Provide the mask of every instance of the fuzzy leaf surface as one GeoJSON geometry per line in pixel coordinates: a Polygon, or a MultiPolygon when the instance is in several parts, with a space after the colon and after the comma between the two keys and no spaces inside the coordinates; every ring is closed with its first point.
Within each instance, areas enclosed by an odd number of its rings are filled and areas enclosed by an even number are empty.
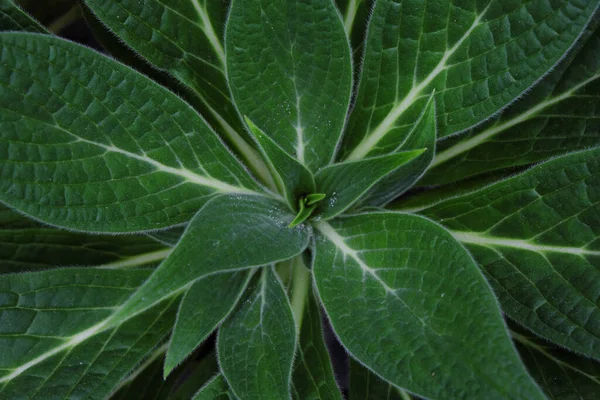
{"type": "Polygon", "coordinates": [[[46,28],[24,11],[11,0],[0,0],[0,31],[19,31],[28,32],[49,33],[46,28]]]}
{"type": "Polygon", "coordinates": [[[409,400],[416,398],[404,392],[402,397],[399,388],[395,387],[391,384],[383,380],[363,366],[351,357],[349,361],[350,377],[349,400],[375,400],[379,399],[392,400],[409,400]]]}
{"type": "Polygon", "coordinates": [[[0,199],[23,212],[48,223],[80,230],[99,232],[126,232],[161,228],[189,220],[202,205],[218,193],[252,193],[258,186],[198,114],[175,95],[138,73],[85,47],[53,37],[24,33],[2,33],[0,37],[3,51],[0,57],[0,82],[3,94],[0,98],[0,199]]]}
{"type": "Polygon", "coordinates": [[[227,382],[222,374],[219,374],[210,381],[194,396],[192,400],[237,400],[228,385],[227,382]]]}
{"type": "Polygon", "coordinates": [[[264,267],[260,274],[256,275],[237,307],[220,328],[217,343],[219,362],[222,371],[234,394],[241,399],[248,400],[254,399],[277,400],[290,399],[290,381],[296,344],[296,330],[293,314],[285,290],[276,275],[272,267],[264,267]]]}
{"type": "Polygon", "coordinates": [[[452,231],[454,236],[465,245],[485,272],[507,315],[536,333],[574,351],[600,360],[600,149],[592,149],[560,157],[539,165],[524,173],[477,191],[445,201],[421,211],[425,215],[439,222],[452,231]]]}
{"type": "Polygon", "coordinates": [[[352,88],[352,68],[350,50],[342,22],[332,0],[233,0],[227,26],[226,38],[227,72],[234,100],[240,112],[248,117],[287,152],[292,155],[314,172],[332,161],[344,126],[352,88]]]}
{"type": "Polygon", "coordinates": [[[485,279],[466,250],[442,227],[418,216],[389,212],[358,214],[316,224],[315,252],[313,275],[323,304],[338,337],[350,355],[393,384],[423,397],[441,399],[474,398],[498,399],[513,398],[544,399],[542,393],[528,375],[509,339],[498,305],[485,279]]]}
{"type": "Polygon", "coordinates": [[[350,118],[342,152],[348,159],[356,159],[390,152],[404,140],[430,94],[435,90],[440,138],[458,132],[480,123],[508,105],[549,71],[573,45],[586,27],[599,4],[597,0],[565,0],[550,2],[543,0],[523,1],[488,0],[458,4],[448,0],[407,2],[398,0],[381,0],[376,2],[370,22],[359,89],[355,107],[350,118]]]}
{"type": "Polygon", "coordinates": [[[174,321],[173,299],[163,302],[133,318],[111,326],[106,325],[107,317],[125,301],[149,275],[149,271],[141,270],[77,269],[73,268],[23,274],[10,274],[0,276],[0,397],[8,399],[25,398],[31,399],[70,398],[102,399],[112,391],[113,387],[149,353],[169,332],[174,321]]]}

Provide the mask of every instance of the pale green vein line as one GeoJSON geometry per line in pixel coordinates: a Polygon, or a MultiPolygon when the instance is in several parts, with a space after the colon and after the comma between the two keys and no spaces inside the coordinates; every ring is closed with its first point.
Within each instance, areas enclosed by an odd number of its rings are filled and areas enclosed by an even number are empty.
{"type": "Polygon", "coordinates": [[[423,92],[436,77],[448,67],[447,63],[450,58],[471,34],[481,23],[483,17],[489,6],[489,4],[475,19],[472,24],[459,40],[455,43],[453,47],[445,51],[441,59],[437,65],[417,86],[413,86],[403,100],[395,105],[380,124],[371,133],[366,135],[356,148],[351,152],[347,158],[348,161],[353,161],[363,159],[387,134],[393,127],[398,118],[418,99],[429,94],[423,92]]]}
{"type": "Polygon", "coordinates": [[[484,246],[492,246],[514,248],[522,250],[533,251],[539,253],[554,253],[571,254],[584,257],[587,256],[600,256],[600,251],[586,250],[588,249],[583,248],[559,246],[541,245],[527,240],[519,239],[495,238],[472,232],[468,232],[452,231],[453,236],[460,242],[484,246]]]}
{"type": "Polygon", "coordinates": [[[600,78],[600,74],[596,74],[563,93],[554,97],[549,98],[524,112],[500,124],[493,126],[470,138],[437,154],[436,155],[431,165],[432,168],[474,148],[499,133],[528,120],[538,115],[541,111],[574,95],[580,89],[595,80],[600,78]]]}
{"type": "Polygon", "coordinates": [[[154,350],[152,354],[140,365],[133,371],[124,379],[123,379],[113,391],[113,394],[117,392],[122,388],[126,386],[134,380],[147,368],[155,361],[160,357],[168,351],[169,343],[167,342],[154,350]]]}
{"type": "Polygon", "coordinates": [[[130,257],[117,261],[109,263],[104,264],[97,267],[97,268],[110,269],[118,269],[138,266],[142,265],[146,265],[154,262],[161,261],[167,257],[172,251],[172,249],[161,250],[147,253],[136,256],[130,257]]]}
{"type": "Polygon", "coordinates": [[[219,39],[216,34],[206,11],[198,2],[198,0],[192,0],[192,3],[202,22],[206,36],[214,49],[222,65],[225,66],[226,61],[225,57],[225,53],[219,39]]]}
{"type": "Polygon", "coordinates": [[[349,0],[349,1],[344,18],[344,27],[348,36],[350,36],[354,25],[354,21],[359,7],[363,0],[349,0]]]}

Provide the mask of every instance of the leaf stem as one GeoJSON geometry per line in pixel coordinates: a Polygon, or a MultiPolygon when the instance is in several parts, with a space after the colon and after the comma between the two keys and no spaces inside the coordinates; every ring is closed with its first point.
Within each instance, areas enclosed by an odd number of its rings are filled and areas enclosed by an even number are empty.
{"type": "Polygon", "coordinates": [[[82,17],[82,12],[79,4],[76,3],[65,13],[59,17],[49,24],[48,29],[51,32],[58,35],[62,30],[78,20],[82,17]]]}
{"type": "Polygon", "coordinates": [[[291,297],[291,305],[298,331],[300,331],[307,297],[309,291],[311,279],[311,273],[305,265],[302,259],[302,255],[299,255],[294,258],[291,297]]]}
{"type": "Polygon", "coordinates": [[[131,257],[126,258],[121,260],[109,263],[98,266],[97,268],[116,269],[132,267],[144,265],[163,260],[172,252],[172,247],[167,249],[161,250],[146,253],[131,257]]]}

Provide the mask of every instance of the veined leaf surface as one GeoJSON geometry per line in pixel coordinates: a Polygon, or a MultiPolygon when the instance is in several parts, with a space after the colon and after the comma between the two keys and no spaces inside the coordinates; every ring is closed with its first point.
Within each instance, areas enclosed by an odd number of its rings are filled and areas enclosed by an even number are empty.
{"type": "Polygon", "coordinates": [[[0,0],[0,31],[19,31],[28,32],[49,33],[44,26],[30,16],[25,12],[11,0],[0,0]]]}
{"type": "Polygon", "coordinates": [[[479,128],[471,130],[462,135],[445,139],[439,143],[439,152],[423,180],[423,184],[442,184],[463,179],[467,177],[499,169],[536,163],[569,151],[580,150],[600,144],[600,109],[596,106],[600,101],[600,29],[596,28],[584,46],[577,46],[576,57],[570,56],[561,63],[556,70],[535,86],[533,90],[492,121],[479,128]]]}
{"type": "Polygon", "coordinates": [[[2,33],[0,37],[2,48],[0,59],[0,167],[0,200],[44,222],[80,230],[99,232],[126,232],[161,228],[189,220],[202,205],[218,193],[254,193],[258,186],[197,113],[176,96],[147,78],[112,60],[84,47],[53,37],[23,33],[2,33]]]}
{"type": "Polygon", "coordinates": [[[477,191],[445,201],[421,211],[425,215],[439,222],[452,231],[454,236],[466,246],[484,270],[507,315],[541,336],[577,352],[600,360],[600,149],[592,149],[560,157],[539,165],[524,173],[477,191]]]}
{"type": "Polygon", "coordinates": [[[439,135],[443,137],[469,128],[488,118],[509,104],[549,71],[573,45],[597,10],[598,0],[564,0],[553,2],[542,0],[523,1],[492,0],[455,4],[450,1],[422,1],[378,0],[370,21],[360,85],[355,107],[350,118],[342,154],[349,159],[356,159],[392,151],[406,136],[429,95],[435,90],[438,109],[439,135]]]}
{"type": "Polygon", "coordinates": [[[226,33],[227,72],[234,100],[241,113],[249,118],[286,151],[314,172],[332,161],[344,126],[352,88],[352,69],[349,46],[342,23],[332,0],[233,0],[226,33]]]}
{"type": "Polygon", "coordinates": [[[467,251],[442,227],[418,216],[389,212],[359,214],[317,223],[313,275],[323,304],[338,337],[351,355],[377,374],[395,385],[427,398],[446,399],[471,398],[502,399],[511,398],[544,399],[543,394],[527,374],[511,343],[498,306],[490,288],[467,251]]]}
{"type": "Polygon", "coordinates": [[[174,318],[173,298],[157,305],[151,309],[117,325],[106,326],[107,317],[126,300],[149,275],[149,270],[113,270],[88,268],[84,269],[65,269],[23,274],[10,274],[0,276],[0,397],[8,399],[25,398],[31,399],[72,398],[103,399],[124,376],[139,363],[141,359],[163,340],[171,328],[174,318]]]}
{"type": "Polygon", "coordinates": [[[350,395],[349,400],[381,399],[390,400],[410,400],[414,398],[407,393],[391,384],[383,380],[363,366],[351,357],[349,361],[350,375],[350,387],[349,391],[350,395]]]}
{"type": "Polygon", "coordinates": [[[290,399],[289,387],[296,344],[296,328],[292,311],[285,291],[272,267],[264,267],[260,274],[256,275],[236,309],[223,324],[219,330],[217,345],[219,361],[222,371],[234,394],[244,400],[258,399],[267,400],[279,400],[290,399]]]}
{"type": "Polygon", "coordinates": [[[227,382],[222,374],[218,374],[210,381],[194,396],[192,400],[237,400],[228,385],[227,382]]]}

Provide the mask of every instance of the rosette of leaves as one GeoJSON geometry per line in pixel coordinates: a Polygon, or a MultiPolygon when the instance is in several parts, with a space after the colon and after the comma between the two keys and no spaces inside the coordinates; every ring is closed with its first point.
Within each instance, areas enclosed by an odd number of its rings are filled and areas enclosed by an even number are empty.
{"type": "Polygon", "coordinates": [[[116,398],[274,399],[354,399],[593,399],[600,393],[600,81],[600,37],[597,0],[474,1],[342,0],[84,0],[83,11],[105,54],[52,35],[11,1],[1,0],[0,7],[0,163],[0,271],[0,397],[4,399],[87,399],[116,398]],[[350,357],[350,385],[339,385],[321,332],[330,328],[350,357]]]}

